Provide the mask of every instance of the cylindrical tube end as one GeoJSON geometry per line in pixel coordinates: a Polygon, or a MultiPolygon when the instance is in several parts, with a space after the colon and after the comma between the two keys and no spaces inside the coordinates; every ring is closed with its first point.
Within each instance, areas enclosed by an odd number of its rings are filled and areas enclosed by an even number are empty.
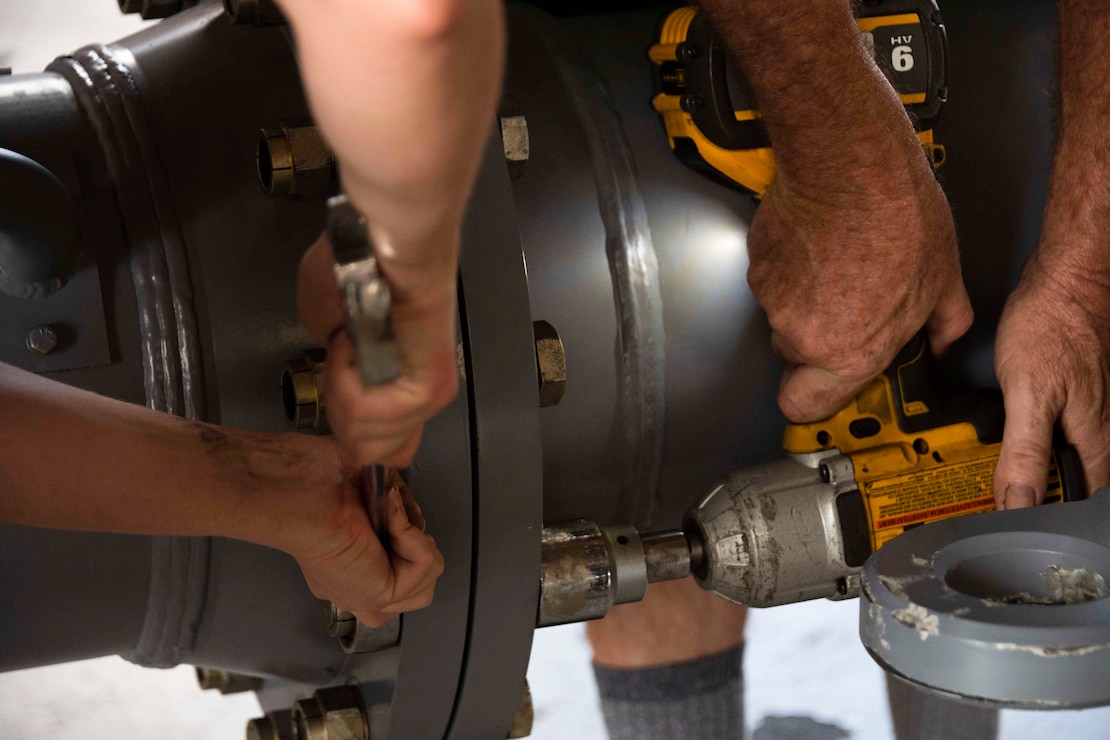
{"type": "Polygon", "coordinates": [[[692,566],[692,549],[685,533],[679,529],[642,535],[641,539],[646,565],[648,583],[680,579],[690,575],[692,566]]]}

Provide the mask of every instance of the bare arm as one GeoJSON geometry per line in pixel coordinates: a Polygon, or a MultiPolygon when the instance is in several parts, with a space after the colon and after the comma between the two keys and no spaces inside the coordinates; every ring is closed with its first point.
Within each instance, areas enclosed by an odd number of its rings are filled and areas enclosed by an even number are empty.
{"type": "Polygon", "coordinates": [[[750,257],[749,282],[756,297],[768,313],[776,349],[788,365],[778,400],[785,414],[794,421],[813,421],[835,412],[884,367],[918,329],[927,326],[934,351],[939,353],[969,328],[973,314],[961,278],[954,228],[948,205],[897,96],[863,46],[848,0],[807,0],[785,4],[768,0],[700,0],[735,53],[756,94],[775,152],[778,172],[754,218],[748,240],[750,257]]]}
{"type": "Polygon", "coordinates": [[[443,561],[431,540],[421,530],[422,520],[415,508],[408,517],[396,494],[390,523],[393,557],[383,551],[369,524],[357,491],[330,441],[293,434],[261,434],[193,422],[70,388],[0,364],[0,521],[43,527],[126,533],[233,537],[284,550],[296,557],[315,592],[365,616],[368,623],[382,622],[393,610],[427,605],[443,561]]]}
{"type": "Polygon", "coordinates": [[[407,464],[415,451],[423,423],[453,397],[457,388],[455,349],[456,275],[461,222],[486,139],[494,120],[503,67],[504,25],[500,0],[279,0],[294,30],[301,70],[313,115],[338,157],[344,186],[354,203],[367,215],[382,256],[382,267],[393,293],[394,324],[400,347],[403,377],[397,382],[369,392],[359,387],[348,340],[341,331],[342,317],[330,267],[330,248],[322,239],[306,254],[300,281],[300,304],[303,322],[319,341],[329,343],[329,417],[347,454],[361,463],[384,462],[407,464]]]}
{"type": "Polygon", "coordinates": [[[1059,4],[1059,106],[1057,144],[1042,237],[1005,309],[996,341],[995,365],[1006,403],[1007,423],[995,480],[995,499],[1007,509],[1043,501],[1053,425],[1058,421],[1066,437],[1078,449],[1090,489],[1110,484],[1110,128],[1110,50],[1103,40],[1110,34],[1110,7],[1097,0],[1061,0],[1059,4]]]}

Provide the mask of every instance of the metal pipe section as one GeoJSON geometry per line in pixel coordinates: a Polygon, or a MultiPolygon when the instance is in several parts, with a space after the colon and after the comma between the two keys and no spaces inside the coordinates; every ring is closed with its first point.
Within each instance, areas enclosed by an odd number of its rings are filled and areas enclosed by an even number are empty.
{"type": "Polygon", "coordinates": [[[0,147],[0,290],[16,297],[42,298],[61,288],[70,271],[76,237],[76,228],[72,202],[62,182],[45,167],[30,158],[0,147]]]}
{"type": "Polygon", "coordinates": [[[684,531],[676,530],[646,534],[641,537],[647,572],[648,583],[680,579],[688,576],[701,560],[701,547],[693,548],[690,540],[684,531]]]}
{"type": "Polygon", "coordinates": [[[683,531],[668,531],[641,535],[631,526],[599,527],[596,523],[585,520],[575,521],[545,527],[541,537],[542,545],[539,610],[537,628],[602,618],[613,605],[636,602],[643,598],[649,583],[685,578],[691,571],[691,548],[683,531]]]}

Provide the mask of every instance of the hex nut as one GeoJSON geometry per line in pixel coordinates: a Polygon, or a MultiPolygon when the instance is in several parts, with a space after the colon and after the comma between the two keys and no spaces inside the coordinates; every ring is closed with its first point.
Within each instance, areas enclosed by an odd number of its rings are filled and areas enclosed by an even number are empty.
{"type": "Polygon", "coordinates": [[[199,687],[203,690],[210,690],[215,689],[225,695],[257,690],[262,687],[262,679],[258,677],[211,668],[197,667],[196,672],[199,687]]]}
{"type": "Polygon", "coordinates": [[[295,430],[320,435],[328,434],[331,430],[327,420],[324,387],[325,354],[323,350],[305,352],[301,357],[288,362],[281,375],[281,382],[283,409],[287,419],[295,430]]]}
{"type": "Polygon", "coordinates": [[[48,325],[41,325],[30,330],[26,336],[25,342],[28,349],[33,353],[40,355],[47,355],[54,351],[58,344],[58,336],[54,329],[48,325]]]}
{"type": "Polygon", "coordinates": [[[504,154],[506,159],[511,162],[523,162],[528,160],[530,155],[530,144],[526,116],[520,115],[501,116],[499,120],[504,154]]]}
{"type": "Polygon", "coordinates": [[[291,710],[279,710],[249,721],[246,728],[246,740],[295,740],[291,710]]]}
{"type": "Polygon", "coordinates": [[[359,690],[352,686],[340,686],[318,690],[311,698],[298,700],[294,705],[292,714],[296,740],[369,740],[369,726],[359,690]]]}
{"type": "Polygon", "coordinates": [[[292,707],[292,719],[294,727],[294,737],[298,740],[328,740],[327,730],[324,721],[323,715],[314,697],[298,700],[292,707]]]}
{"type": "Polygon", "coordinates": [[[325,197],[334,194],[337,189],[337,173],[333,154],[317,128],[310,124],[280,122],[278,128],[261,130],[257,151],[257,166],[260,184],[264,191],[272,195],[325,197]]]}
{"type": "Polygon", "coordinates": [[[525,680],[520,703],[508,736],[508,740],[514,740],[527,737],[531,735],[534,719],[534,708],[529,686],[527,680],[525,680]]]}
{"type": "Polygon", "coordinates": [[[556,406],[564,395],[566,383],[566,361],[563,343],[553,326],[545,321],[535,321],[533,326],[536,349],[540,407],[556,406]]]}
{"type": "Polygon", "coordinates": [[[316,700],[322,711],[327,732],[327,740],[367,740],[369,736],[369,728],[360,693],[355,687],[343,686],[318,690],[315,695],[316,700]]]}

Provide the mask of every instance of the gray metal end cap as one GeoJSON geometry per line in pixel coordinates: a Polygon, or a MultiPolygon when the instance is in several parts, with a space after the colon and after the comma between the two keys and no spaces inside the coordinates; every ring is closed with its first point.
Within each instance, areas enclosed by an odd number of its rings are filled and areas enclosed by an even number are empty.
{"type": "Polygon", "coordinates": [[[1085,501],[965,517],[935,523],[913,530],[887,544],[867,561],[861,574],[860,637],[879,665],[905,679],[935,692],[975,702],[1028,709],[1077,708],[1110,704],[1110,567],[1110,496],[1103,494],[1085,501]]]}

